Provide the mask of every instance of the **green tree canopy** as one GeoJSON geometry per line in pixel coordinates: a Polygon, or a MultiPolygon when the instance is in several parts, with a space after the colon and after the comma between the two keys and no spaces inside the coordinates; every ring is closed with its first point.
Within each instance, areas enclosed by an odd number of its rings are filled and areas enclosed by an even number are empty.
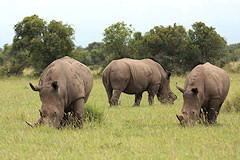
{"type": "Polygon", "coordinates": [[[14,36],[13,45],[14,50],[19,51],[29,51],[30,64],[28,65],[32,65],[37,73],[40,74],[46,66],[56,59],[64,56],[69,55],[74,48],[73,37],[74,31],[72,27],[66,24],[53,20],[48,24],[44,20],[39,18],[37,15],[32,15],[34,16],[26,17],[14,27],[16,35],[14,36]]]}
{"type": "Polygon", "coordinates": [[[146,44],[146,36],[142,36],[142,33],[140,32],[136,32],[133,35],[133,37],[130,41],[129,45],[129,49],[128,51],[130,54],[130,58],[134,58],[139,59],[147,58],[149,57],[149,53],[148,48],[146,44]]]}
{"type": "Polygon", "coordinates": [[[16,51],[12,49],[12,45],[5,44],[4,47],[4,48],[0,54],[0,75],[8,75],[6,76],[15,75],[21,75],[23,71],[27,67],[28,61],[28,52],[18,51],[16,51]]]}
{"type": "Polygon", "coordinates": [[[204,23],[200,22],[197,22],[192,25],[193,30],[190,29],[189,32],[188,32],[191,43],[197,47],[200,53],[198,54],[199,60],[200,63],[204,63],[208,61],[210,62],[214,62],[220,58],[220,51],[226,46],[226,42],[223,37],[220,36],[215,30],[215,28],[206,26],[204,23]]]}
{"type": "Polygon", "coordinates": [[[105,29],[103,41],[105,42],[105,50],[108,55],[108,59],[110,60],[115,59],[127,57],[129,57],[128,52],[128,45],[131,39],[131,36],[133,32],[133,30],[129,24],[129,26],[123,22],[119,22],[117,23],[112,25],[105,29]]]}
{"type": "Polygon", "coordinates": [[[185,52],[186,47],[187,43],[186,44],[187,34],[185,29],[183,26],[179,26],[175,24],[172,26],[166,26],[168,27],[161,26],[157,26],[150,30],[150,32],[146,37],[146,42],[149,49],[150,55],[151,58],[156,60],[168,70],[173,71],[177,70],[182,65],[183,59],[183,55],[185,52]]]}

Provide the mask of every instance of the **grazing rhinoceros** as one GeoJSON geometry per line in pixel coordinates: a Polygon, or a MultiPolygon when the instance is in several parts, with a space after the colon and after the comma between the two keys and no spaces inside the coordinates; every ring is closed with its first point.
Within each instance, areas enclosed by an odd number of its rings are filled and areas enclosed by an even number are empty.
{"type": "Polygon", "coordinates": [[[189,124],[194,125],[196,121],[200,119],[209,123],[215,123],[221,107],[228,93],[230,85],[230,81],[227,73],[223,70],[209,63],[204,63],[206,64],[196,66],[190,73],[187,77],[184,85],[184,89],[176,85],[176,86],[183,94],[184,103],[182,110],[182,115],[177,115],[178,119],[182,125],[189,124]],[[203,112],[204,114],[205,120],[203,118],[203,112]],[[202,114],[201,107],[203,111],[202,114]]]}
{"type": "Polygon", "coordinates": [[[118,105],[118,100],[120,96],[121,92],[129,94],[135,94],[135,101],[134,105],[140,105],[141,98],[144,91],[148,91],[149,95],[148,94],[148,99],[150,106],[153,102],[155,94],[156,94],[159,101],[163,102],[168,102],[173,103],[178,97],[171,91],[169,83],[170,83],[170,77],[171,73],[166,73],[161,65],[150,59],[136,60],[125,58],[117,60],[114,60],[104,69],[102,79],[104,85],[109,99],[110,106],[114,105],[118,105]],[[114,94],[112,93],[114,89],[114,94]]]}
{"type": "Polygon", "coordinates": [[[84,104],[88,98],[93,85],[93,78],[91,73],[88,67],[81,63],[67,56],[60,59],[53,61],[44,71],[40,79],[38,86],[35,86],[30,83],[30,87],[35,91],[38,91],[42,102],[42,106],[40,110],[40,118],[37,122],[33,124],[29,122],[25,122],[29,125],[33,127],[39,124],[44,124],[46,123],[54,126],[58,128],[61,124],[61,122],[65,114],[72,111],[77,118],[79,123],[82,125],[83,121],[84,108],[84,104]]]}

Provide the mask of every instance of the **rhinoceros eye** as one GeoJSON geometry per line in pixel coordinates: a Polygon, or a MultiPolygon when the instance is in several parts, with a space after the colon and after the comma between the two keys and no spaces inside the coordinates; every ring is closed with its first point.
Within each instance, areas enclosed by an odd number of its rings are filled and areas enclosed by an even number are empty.
{"type": "Polygon", "coordinates": [[[55,110],[52,114],[53,117],[57,117],[57,114],[55,110]]]}

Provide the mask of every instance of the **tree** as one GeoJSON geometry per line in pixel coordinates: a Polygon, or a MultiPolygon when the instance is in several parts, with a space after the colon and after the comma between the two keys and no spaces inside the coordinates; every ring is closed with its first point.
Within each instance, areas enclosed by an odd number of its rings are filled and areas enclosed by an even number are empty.
{"type": "Polygon", "coordinates": [[[14,36],[13,45],[14,50],[19,51],[25,51],[29,52],[30,65],[33,66],[37,74],[40,74],[46,66],[56,59],[60,58],[64,56],[69,55],[74,48],[73,38],[74,30],[70,26],[57,21],[53,20],[48,24],[44,20],[39,18],[37,15],[32,15],[34,16],[26,17],[14,27],[16,35],[14,36]]]}
{"type": "Polygon", "coordinates": [[[71,56],[73,58],[81,62],[82,63],[86,64],[87,65],[88,65],[87,54],[88,56],[89,52],[86,48],[81,47],[83,46],[79,46],[77,47],[72,51],[71,56]]]}
{"type": "Polygon", "coordinates": [[[129,57],[128,49],[128,45],[131,39],[131,36],[133,32],[133,30],[131,27],[131,25],[127,26],[128,25],[123,22],[119,22],[117,23],[112,25],[105,29],[103,41],[105,42],[105,50],[107,54],[108,60],[109,61],[113,59],[116,59],[125,57],[129,57]]]}
{"type": "Polygon", "coordinates": [[[94,42],[87,45],[89,46],[85,48],[90,52],[92,51],[90,50],[97,49],[102,49],[102,47],[104,43],[102,42],[94,42]]]}
{"type": "Polygon", "coordinates": [[[146,43],[146,36],[142,36],[142,33],[140,32],[136,32],[133,34],[133,38],[130,41],[129,46],[129,50],[128,50],[130,54],[131,58],[141,59],[148,58],[149,54],[148,49],[146,43]]]}
{"type": "Polygon", "coordinates": [[[196,45],[198,48],[200,53],[199,54],[199,61],[200,63],[204,63],[208,61],[213,63],[220,59],[220,51],[226,46],[226,42],[223,37],[220,36],[215,30],[215,28],[206,26],[204,23],[201,22],[197,22],[192,25],[193,29],[193,30],[190,29],[188,33],[191,41],[192,45],[196,45]]]}
{"type": "Polygon", "coordinates": [[[164,66],[165,69],[172,71],[180,72],[182,71],[176,71],[182,68],[181,67],[183,62],[183,55],[184,55],[187,43],[186,44],[187,34],[185,29],[183,26],[179,26],[175,24],[172,26],[166,26],[168,27],[161,26],[157,26],[150,30],[150,32],[146,37],[146,43],[149,49],[150,55],[151,58],[154,59],[164,66]]]}
{"type": "Polygon", "coordinates": [[[16,51],[12,49],[12,45],[5,44],[2,52],[0,52],[0,75],[8,75],[6,76],[15,75],[21,75],[23,71],[27,66],[28,62],[28,53],[26,52],[20,51],[16,51]]]}
{"type": "Polygon", "coordinates": [[[86,48],[89,52],[88,56],[87,57],[89,61],[90,66],[91,65],[92,65],[96,66],[94,67],[97,68],[104,63],[105,59],[104,53],[103,50],[104,43],[100,42],[92,42],[94,43],[90,43],[86,48]]]}

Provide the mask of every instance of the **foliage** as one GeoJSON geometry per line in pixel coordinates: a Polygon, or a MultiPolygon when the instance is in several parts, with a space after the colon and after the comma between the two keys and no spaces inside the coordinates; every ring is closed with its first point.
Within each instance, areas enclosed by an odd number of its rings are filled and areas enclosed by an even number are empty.
{"type": "Polygon", "coordinates": [[[53,20],[48,24],[44,20],[39,18],[37,15],[32,15],[34,16],[26,17],[14,27],[16,35],[14,36],[13,45],[13,49],[16,51],[25,51],[29,52],[29,56],[30,58],[29,62],[34,68],[37,74],[40,74],[46,66],[56,59],[60,58],[64,56],[69,55],[72,50],[73,50],[74,44],[72,40],[73,38],[74,31],[69,25],[65,25],[60,22],[53,20]]]}
{"type": "Polygon", "coordinates": [[[146,36],[142,36],[142,33],[140,32],[136,32],[133,34],[133,38],[130,41],[128,47],[129,47],[128,52],[130,54],[129,56],[130,58],[134,58],[139,59],[148,58],[149,56],[148,48],[146,44],[146,36]]]}
{"type": "Polygon", "coordinates": [[[193,29],[192,31],[190,28],[189,33],[189,38],[190,38],[192,43],[197,46],[200,52],[199,57],[199,59],[200,63],[211,62],[213,63],[220,59],[220,51],[225,47],[226,43],[226,42],[223,37],[220,36],[215,30],[215,28],[206,26],[204,23],[200,22],[197,22],[192,25],[193,29]]]}
{"type": "Polygon", "coordinates": [[[128,49],[128,45],[131,39],[131,35],[133,34],[133,30],[131,25],[127,26],[128,25],[123,22],[119,22],[110,26],[104,30],[104,36],[103,40],[105,43],[105,50],[107,55],[106,59],[110,62],[111,60],[116,59],[127,57],[129,57],[128,49]]]}
{"type": "Polygon", "coordinates": [[[157,60],[160,64],[164,66],[164,68],[170,71],[175,71],[182,66],[183,66],[183,60],[184,56],[183,56],[185,52],[187,44],[186,40],[187,38],[187,34],[184,27],[175,24],[172,26],[165,27],[163,26],[157,26],[150,30],[150,33],[147,35],[146,42],[150,50],[152,58],[157,60]]]}
{"type": "Polygon", "coordinates": [[[100,67],[101,65],[105,60],[105,58],[102,47],[103,47],[103,43],[101,42],[94,42],[88,45],[88,47],[84,48],[83,48],[80,46],[75,49],[71,54],[71,58],[72,57],[83,63],[87,65],[96,66],[97,66],[99,67],[93,67],[96,69],[100,67]]]}
{"type": "Polygon", "coordinates": [[[220,60],[220,66],[223,67],[225,65],[230,63],[231,62],[236,62],[240,60],[240,43],[236,44],[233,44],[225,46],[225,48],[221,51],[220,55],[221,59],[220,60]]]}
{"type": "Polygon", "coordinates": [[[222,109],[223,111],[232,112],[230,113],[234,112],[238,112],[239,114],[240,110],[240,96],[239,83],[238,83],[240,80],[239,72],[240,74],[240,69],[239,64],[240,66],[240,62],[239,62],[236,64],[239,68],[238,69],[238,73],[233,73],[229,74],[231,82],[231,83],[228,95],[224,103],[223,104],[222,109]]]}
{"type": "Polygon", "coordinates": [[[233,73],[240,73],[240,61],[236,61],[238,62],[231,62],[225,65],[223,68],[225,71],[233,73]]]}
{"type": "Polygon", "coordinates": [[[167,26],[156,26],[148,32],[144,34],[140,32],[135,32],[131,25],[128,25],[123,22],[118,22],[106,28],[103,34],[104,35],[103,42],[93,42],[84,48],[80,46],[74,48],[73,39],[74,31],[70,26],[53,20],[49,23],[35,15],[29,17],[25,17],[22,21],[15,25],[15,35],[11,49],[0,49],[0,75],[7,75],[21,74],[23,69],[27,67],[33,67],[38,76],[46,66],[53,61],[66,55],[70,56],[94,69],[104,69],[107,64],[114,59],[127,58],[139,59],[148,58],[152,59],[160,63],[164,69],[177,74],[183,74],[193,69],[196,65],[209,62],[221,67],[225,66],[231,62],[235,62],[240,60],[240,44],[226,45],[225,39],[218,34],[213,27],[209,27],[201,22],[197,22],[192,25],[192,29],[186,30],[183,26],[175,24],[167,26]]]}
{"type": "Polygon", "coordinates": [[[4,47],[4,48],[0,54],[0,75],[3,76],[17,75],[21,75],[23,71],[27,66],[28,68],[28,59],[29,55],[28,52],[20,51],[16,51],[12,49],[12,45],[5,44],[4,47]]]}

